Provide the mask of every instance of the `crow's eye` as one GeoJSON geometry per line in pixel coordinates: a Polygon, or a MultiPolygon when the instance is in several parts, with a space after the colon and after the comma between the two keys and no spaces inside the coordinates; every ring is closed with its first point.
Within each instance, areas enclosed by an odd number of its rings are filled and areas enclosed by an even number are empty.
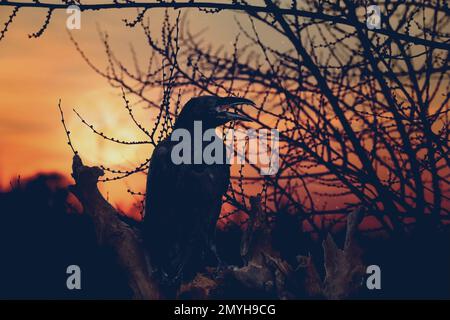
{"type": "Polygon", "coordinates": [[[229,111],[233,108],[231,106],[227,105],[221,105],[223,106],[219,106],[215,108],[217,112],[224,112],[229,111]]]}

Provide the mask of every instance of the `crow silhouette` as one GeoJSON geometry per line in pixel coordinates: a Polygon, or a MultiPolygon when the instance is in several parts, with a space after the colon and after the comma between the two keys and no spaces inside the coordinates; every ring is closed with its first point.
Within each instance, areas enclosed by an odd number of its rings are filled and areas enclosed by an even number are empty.
{"type": "MultiPolygon", "coordinates": [[[[212,252],[220,263],[215,244],[215,227],[221,211],[223,193],[227,191],[230,180],[230,167],[225,160],[225,151],[223,160],[218,163],[207,164],[203,162],[199,164],[194,164],[194,153],[201,154],[208,142],[195,145],[194,140],[194,124],[201,122],[202,130],[201,135],[205,130],[213,129],[230,121],[242,120],[249,122],[249,118],[239,113],[235,107],[239,105],[255,105],[252,101],[243,98],[231,97],[201,96],[192,99],[185,105],[174,125],[174,130],[171,135],[156,146],[150,161],[150,168],[148,173],[145,212],[143,224],[143,236],[146,247],[149,252],[153,271],[160,283],[169,288],[176,288],[181,280],[198,268],[201,260],[207,253],[212,252]],[[174,164],[172,155],[173,147],[179,143],[172,138],[176,130],[183,130],[191,135],[191,163],[174,164]]],[[[218,140],[223,148],[223,140],[218,140]]],[[[213,139],[220,139],[217,135],[213,139]]]]}

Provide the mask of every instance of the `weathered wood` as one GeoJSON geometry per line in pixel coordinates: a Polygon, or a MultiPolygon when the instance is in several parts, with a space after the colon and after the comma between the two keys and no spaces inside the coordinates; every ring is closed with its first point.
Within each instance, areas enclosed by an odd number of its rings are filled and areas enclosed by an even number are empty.
{"type": "Polygon", "coordinates": [[[357,228],[363,217],[363,211],[361,207],[347,215],[347,225],[345,242],[343,249],[338,248],[330,233],[322,243],[324,257],[325,277],[322,282],[310,256],[306,260],[306,265],[302,266],[306,268],[305,290],[309,296],[316,297],[320,297],[333,300],[349,298],[360,290],[365,272],[365,268],[361,258],[361,250],[355,240],[355,236],[357,228]]]}
{"type": "Polygon", "coordinates": [[[327,237],[322,244],[324,252],[325,268],[326,274],[323,289],[324,294],[327,299],[342,299],[350,297],[360,290],[365,270],[361,257],[361,251],[355,240],[355,234],[362,217],[364,211],[360,208],[350,213],[347,217],[347,226],[345,243],[343,250],[339,249],[330,234],[327,237]]]}
{"type": "MultiPolygon", "coordinates": [[[[273,249],[271,230],[266,216],[261,207],[261,197],[251,197],[251,213],[248,226],[241,240],[241,255],[245,263],[243,267],[220,270],[211,267],[205,272],[197,274],[191,282],[182,284],[177,297],[186,298],[207,299],[227,290],[230,279],[234,281],[245,288],[274,295],[281,299],[296,298],[291,288],[298,289],[295,269],[280,257],[279,253],[273,249]]],[[[98,179],[105,173],[98,167],[90,167],[83,165],[80,157],[76,154],[73,158],[72,174],[76,184],[69,187],[71,192],[77,197],[83,206],[84,212],[90,216],[94,224],[98,244],[110,248],[115,252],[118,263],[127,276],[128,283],[133,292],[135,299],[157,299],[164,298],[157,282],[151,275],[151,261],[143,247],[139,231],[120,219],[117,211],[102,195],[97,187],[98,179]]],[[[361,280],[365,270],[361,260],[361,252],[354,239],[357,227],[362,218],[362,210],[356,210],[348,215],[346,239],[343,250],[339,249],[330,235],[323,242],[326,277],[322,282],[309,256],[304,263],[297,267],[306,268],[304,283],[306,293],[310,297],[320,297],[330,299],[342,299],[350,296],[360,288],[361,280]]]]}
{"type": "Polygon", "coordinates": [[[129,285],[133,292],[135,299],[156,299],[161,298],[157,283],[152,279],[148,259],[142,245],[138,231],[132,228],[120,219],[117,210],[104,199],[97,186],[98,178],[104,174],[102,170],[98,167],[92,167],[84,166],[79,155],[73,156],[72,175],[75,181],[75,185],[70,186],[70,190],[79,200],[83,206],[84,211],[92,218],[95,228],[97,240],[100,246],[107,246],[112,248],[116,255],[117,261],[127,276],[129,285]]]}
{"type": "Polygon", "coordinates": [[[261,206],[261,196],[250,197],[251,211],[247,228],[244,233],[241,243],[241,255],[245,263],[244,267],[233,270],[233,274],[238,281],[247,287],[274,294],[281,299],[287,299],[295,296],[287,289],[294,284],[293,269],[288,263],[282,260],[278,252],[276,252],[272,246],[272,238],[271,229],[266,215],[261,206]]]}
{"type": "Polygon", "coordinates": [[[244,232],[241,241],[241,256],[246,265],[250,263],[260,265],[264,263],[262,253],[273,255],[278,255],[272,248],[272,243],[271,230],[266,215],[261,206],[261,197],[259,195],[255,197],[250,197],[250,202],[251,208],[247,228],[244,232]]]}

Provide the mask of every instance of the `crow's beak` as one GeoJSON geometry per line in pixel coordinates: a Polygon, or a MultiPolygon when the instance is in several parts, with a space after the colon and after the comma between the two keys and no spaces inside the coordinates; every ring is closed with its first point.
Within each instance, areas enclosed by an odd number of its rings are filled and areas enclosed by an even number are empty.
{"type": "Polygon", "coordinates": [[[246,105],[250,105],[255,106],[255,103],[249,99],[237,97],[226,97],[224,98],[220,98],[217,104],[219,106],[227,106],[246,105]]]}
{"type": "Polygon", "coordinates": [[[242,114],[236,113],[240,111],[234,107],[241,105],[248,105],[255,106],[254,102],[248,99],[236,97],[226,97],[224,98],[220,98],[217,104],[217,108],[219,117],[223,117],[229,121],[234,121],[238,120],[245,121],[252,121],[252,119],[242,114]],[[223,109],[230,108],[230,107],[236,112],[231,112],[223,109]]]}

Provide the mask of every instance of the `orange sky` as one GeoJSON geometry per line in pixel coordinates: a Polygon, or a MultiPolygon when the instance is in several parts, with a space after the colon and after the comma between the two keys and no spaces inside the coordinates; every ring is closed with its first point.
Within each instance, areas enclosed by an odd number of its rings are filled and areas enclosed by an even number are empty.
{"type": "MultiPolygon", "coordinates": [[[[149,157],[151,150],[150,146],[123,146],[108,142],[96,137],[83,125],[72,111],[74,107],[88,120],[106,133],[127,140],[143,140],[142,133],[129,124],[128,114],[124,110],[119,90],[111,88],[107,82],[88,67],[70,42],[65,25],[67,14],[63,11],[55,12],[47,31],[39,39],[28,39],[28,34],[38,31],[44,19],[46,11],[27,9],[20,12],[0,45],[0,186],[4,187],[19,174],[24,178],[38,172],[58,171],[69,175],[72,153],[66,142],[66,138],[59,119],[58,99],[61,98],[68,126],[72,132],[74,145],[85,162],[92,165],[102,164],[118,168],[127,169],[149,157]]],[[[98,33],[98,28],[108,32],[115,51],[122,58],[131,60],[128,54],[129,43],[132,43],[143,63],[148,49],[140,28],[132,29],[125,27],[121,19],[134,17],[134,10],[99,13],[82,13],[81,30],[74,30],[73,34],[90,58],[99,66],[105,66],[105,57],[98,33]]],[[[231,47],[236,33],[232,12],[212,16],[195,11],[190,13],[192,28],[198,30],[208,26],[207,36],[213,37],[216,43],[231,47]]],[[[130,203],[130,196],[125,192],[129,187],[137,191],[143,190],[145,178],[141,174],[136,177],[121,181],[102,184],[102,190],[112,203],[130,203]]],[[[147,12],[156,35],[161,28],[160,21],[163,10],[147,12]]],[[[10,8],[0,7],[0,21],[2,25],[11,12],[10,8]]],[[[143,123],[149,123],[150,113],[142,111],[137,114],[143,123]]]]}
{"type": "MultiPolygon", "coordinates": [[[[72,155],[63,130],[57,105],[60,97],[75,147],[79,152],[84,162],[90,165],[102,165],[122,169],[130,169],[150,156],[152,148],[148,145],[134,146],[118,145],[95,136],[83,125],[72,111],[73,107],[105,134],[125,140],[145,140],[143,134],[131,124],[128,114],[124,108],[120,90],[111,88],[107,81],[93,71],[82,59],[70,41],[65,26],[67,15],[63,10],[54,13],[50,26],[40,39],[28,39],[28,35],[40,29],[47,10],[24,9],[20,11],[5,37],[0,44],[0,186],[6,187],[17,175],[27,177],[38,172],[59,172],[69,175],[72,155]]],[[[73,35],[90,59],[98,66],[103,67],[106,63],[103,47],[99,38],[98,29],[108,31],[113,50],[122,60],[132,63],[129,53],[129,43],[133,44],[139,59],[143,64],[148,54],[146,40],[139,28],[131,29],[124,25],[122,18],[134,19],[136,10],[82,13],[81,30],[74,30],[73,35]]],[[[189,12],[188,19],[192,30],[208,29],[205,35],[207,41],[213,41],[216,46],[222,45],[229,51],[233,51],[233,43],[238,32],[234,18],[241,15],[230,12],[222,12],[212,15],[193,10],[189,12]]],[[[125,191],[130,188],[136,191],[144,191],[145,177],[141,174],[123,180],[101,184],[101,189],[111,203],[129,207],[132,197],[125,191]]],[[[155,35],[160,33],[163,9],[147,12],[155,35]]],[[[275,37],[261,28],[262,39],[272,45],[284,46],[279,36],[275,37]]],[[[151,113],[140,108],[135,109],[141,122],[151,128],[151,113]]],[[[0,7],[0,27],[4,23],[11,12],[10,8],[0,7]]]]}

